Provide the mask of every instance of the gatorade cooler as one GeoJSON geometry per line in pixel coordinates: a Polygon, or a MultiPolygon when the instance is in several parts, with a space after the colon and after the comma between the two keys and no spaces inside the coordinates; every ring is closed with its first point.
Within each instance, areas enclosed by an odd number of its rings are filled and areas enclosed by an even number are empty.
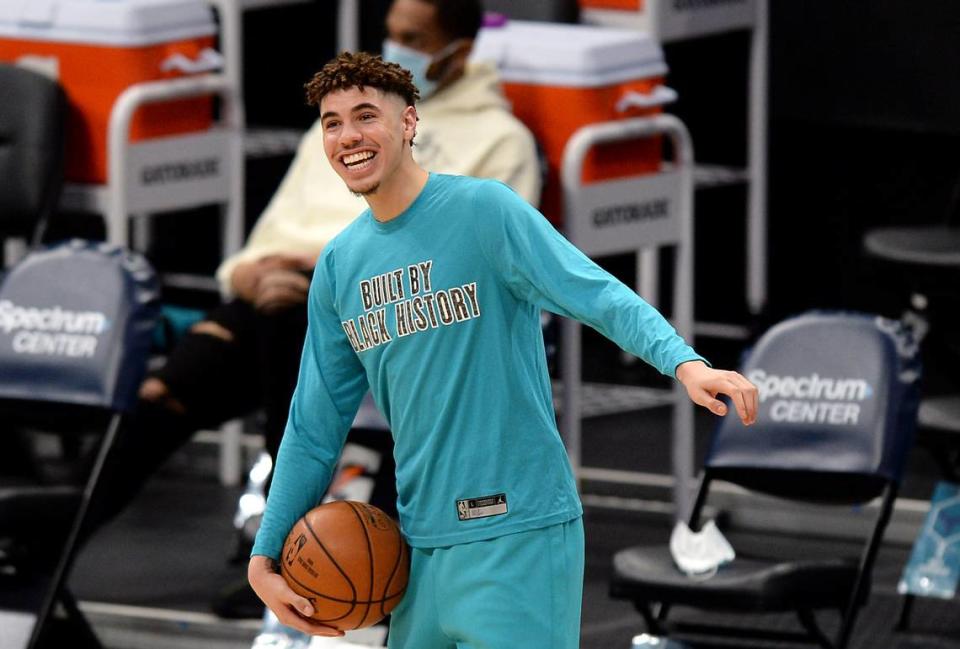
{"type": "MultiPolygon", "coordinates": [[[[548,175],[540,210],[556,225],[562,224],[562,209],[559,171],[565,145],[572,135],[584,125],[659,113],[663,104],[676,98],[674,92],[662,85],[667,70],[660,47],[641,32],[598,27],[517,21],[511,21],[499,26],[485,27],[477,38],[473,60],[494,62],[499,68],[506,95],[511,101],[514,114],[530,128],[545,153],[548,163],[548,175]]],[[[607,145],[592,150],[586,158],[583,175],[584,183],[659,171],[662,154],[660,139],[650,138],[607,145]]]]}
{"type": "Polygon", "coordinates": [[[578,0],[582,9],[590,9],[595,8],[611,10],[628,11],[638,12],[645,8],[646,3],[645,0],[578,0]]]}
{"type": "MultiPolygon", "coordinates": [[[[0,61],[29,67],[59,79],[70,101],[66,169],[67,180],[88,183],[105,183],[107,175],[107,132],[110,113],[117,97],[130,85],[145,81],[167,79],[220,67],[220,57],[213,48],[216,28],[210,7],[202,0],[0,0],[0,61]]],[[[129,136],[132,141],[208,129],[212,123],[212,98],[201,97],[148,105],[136,111],[129,136]]]]}
{"type": "Polygon", "coordinates": [[[756,20],[756,0],[579,0],[582,22],[593,24],[640,29],[650,34],[659,42],[664,42],[709,35],[752,26],[756,20]]]}

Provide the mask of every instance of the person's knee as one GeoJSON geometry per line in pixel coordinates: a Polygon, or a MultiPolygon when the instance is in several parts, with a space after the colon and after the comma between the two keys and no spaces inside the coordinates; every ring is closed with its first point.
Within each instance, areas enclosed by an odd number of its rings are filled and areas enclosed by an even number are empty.
{"type": "Polygon", "coordinates": [[[220,324],[210,320],[203,320],[190,327],[190,332],[196,334],[212,336],[229,342],[233,341],[234,337],[233,333],[227,328],[220,324]]]}
{"type": "Polygon", "coordinates": [[[155,377],[151,377],[144,380],[140,387],[138,396],[142,399],[155,402],[162,400],[164,397],[169,396],[169,389],[163,381],[155,377]]]}
{"type": "Polygon", "coordinates": [[[194,323],[170,352],[163,368],[160,372],[145,379],[139,387],[138,396],[143,403],[164,408],[168,412],[193,418],[207,418],[210,414],[210,398],[216,400],[221,390],[218,386],[222,380],[230,381],[239,370],[236,366],[240,340],[234,332],[226,326],[212,319],[205,319],[194,323]]]}
{"type": "Polygon", "coordinates": [[[141,399],[156,404],[161,405],[178,414],[184,414],[186,409],[182,402],[177,399],[171,392],[167,384],[160,379],[155,377],[149,377],[143,381],[140,387],[138,395],[141,399]]]}

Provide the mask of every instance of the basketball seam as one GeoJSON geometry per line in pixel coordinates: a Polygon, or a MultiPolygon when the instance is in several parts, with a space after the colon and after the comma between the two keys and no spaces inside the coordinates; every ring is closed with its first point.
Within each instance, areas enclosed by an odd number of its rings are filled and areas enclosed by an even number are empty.
{"type": "MultiPolygon", "coordinates": [[[[344,501],[348,503],[357,517],[360,526],[364,533],[368,551],[369,565],[369,579],[368,596],[373,596],[374,566],[374,558],[371,539],[362,516],[358,510],[357,505],[350,501],[344,501]]],[[[360,627],[366,619],[370,612],[371,605],[368,601],[366,610],[356,628],[360,627]]]]}
{"type": "MultiPolygon", "coordinates": [[[[311,535],[334,566],[346,580],[351,589],[353,596],[353,602],[350,614],[356,606],[357,600],[357,590],[351,579],[339,565],[330,552],[329,552],[312,527],[306,517],[303,518],[304,523],[311,535]]],[[[312,591],[312,589],[307,589],[312,591]]]]}
{"type": "Polygon", "coordinates": [[[401,595],[405,592],[405,588],[396,593],[387,595],[382,599],[363,600],[351,599],[343,599],[324,594],[314,590],[299,580],[281,565],[281,571],[303,589],[320,598],[339,603],[363,605],[361,604],[379,604],[395,598],[401,595]]]}
{"type": "Polygon", "coordinates": [[[344,600],[332,597],[318,592],[307,586],[300,581],[281,564],[281,576],[285,573],[285,578],[291,579],[304,590],[319,598],[330,600],[340,603],[350,604],[351,608],[341,616],[333,618],[317,618],[314,614],[311,618],[320,622],[334,622],[350,615],[356,607],[358,602],[355,600],[344,600]]]}
{"type": "Polygon", "coordinates": [[[324,594],[311,588],[299,580],[291,573],[281,566],[281,571],[287,573],[288,576],[302,588],[319,597],[332,601],[342,603],[369,604],[376,604],[388,601],[404,594],[406,587],[405,587],[394,593],[385,595],[382,599],[380,598],[367,600],[351,599],[343,599],[324,594]]]}

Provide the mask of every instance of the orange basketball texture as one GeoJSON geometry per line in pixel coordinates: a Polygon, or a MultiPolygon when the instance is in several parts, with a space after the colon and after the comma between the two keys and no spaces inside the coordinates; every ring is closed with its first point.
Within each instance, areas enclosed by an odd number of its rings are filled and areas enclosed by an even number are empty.
{"type": "Polygon", "coordinates": [[[314,608],[312,619],[345,631],[371,626],[388,614],[400,601],[406,589],[409,572],[409,550],[395,522],[381,510],[369,504],[351,501],[336,501],[313,508],[295,524],[284,543],[281,559],[281,573],[293,590],[310,601],[314,608]]]}

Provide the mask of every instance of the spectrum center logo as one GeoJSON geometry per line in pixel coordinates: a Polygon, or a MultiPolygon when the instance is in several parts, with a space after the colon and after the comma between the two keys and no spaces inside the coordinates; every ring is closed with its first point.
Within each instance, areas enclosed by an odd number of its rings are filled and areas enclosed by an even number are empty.
{"type": "Polygon", "coordinates": [[[769,402],[770,418],[776,422],[829,424],[836,425],[856,425],[859,420],[863,403],[871,399],[876,391],[867,380],[860,378],[844,378],[824,377],[816,373],[798,376],[772,374],[762,369],[754,369],[747,373],[747,378],[757,386],[761,403],[769,402]]]}
{"type": "Polygon", "coordinates": [[[19,306],[8,300],[0,300],[0,333],[9,337],[13,353],[84,358],[95,356],[100,335],[110,329],[110,322],[104,313],[96,311],[74,311],[58,306],[45,307],[19,306]]]}

